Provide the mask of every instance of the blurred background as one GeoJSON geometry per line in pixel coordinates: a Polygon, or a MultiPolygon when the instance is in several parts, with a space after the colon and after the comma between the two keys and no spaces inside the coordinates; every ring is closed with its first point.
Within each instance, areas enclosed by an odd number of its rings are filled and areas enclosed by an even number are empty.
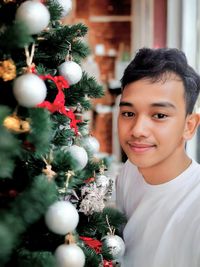
{"type": "MultiPolygon", "coordinates": [[[[93,0],[74,0],[72,12],[67,17],[63,19],[63,23],[68,24],[82,22],[88,26],[89,31],[85,40],[91,48],[91,54],[83,63],[82,68],[95,77],[98,82],[103,86],[105,93],[104,97],[93,102],[93,110],[86,115],[91,121],[91,132],[98,140],[100,144],[100,152],[111,157],[115,167],[116,172],[121,164],[125,161],[126,157],[120,147],[118,140],[116,123],[120,93],[120,80],[124,70],[138,49],[145,46],[153,48],[166,47],[178,48],[184,51],[191,66],[200,73],[200,0],[103,0],[99,1],[93,0]]],[[[187,152],[200,163],[200,150],[198,146],[200,139],[200,129],[197,134],[187,145],[187,152]]],[[[198,110],[200,105],[198,103],[195,108],[198,110]]]]}

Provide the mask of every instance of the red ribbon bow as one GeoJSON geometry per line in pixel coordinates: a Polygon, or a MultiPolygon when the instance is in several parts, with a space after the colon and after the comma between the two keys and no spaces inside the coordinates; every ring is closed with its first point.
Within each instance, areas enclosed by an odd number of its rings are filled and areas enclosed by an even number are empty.
{"type": "Polygon", "coordinates": [[[85,244],[92,248],[97,252],[95,253],[101,253],[102,244],[99,240],[93,239],[89,237],[80,237],[82,236],[78,237],[85,242],[85,244]]]}
{"type": "Polygon", "coordinates": [[[62,90],[65,88],[69,88],[69,84],[68,83],[64,78],[63,76],[56,76],[54,77],[48,74],[49,75],[40,75],[39,77],[44,80],[48,79],[53,81],[56,85],[58,90],[58,92],[53,102],[54,103],[52,103],[48,101],[44,101],[38,105],[36,106],[38,107],[45,108],[49,110],[49,111],[53,113],[57,111],[58,112],[66,116],[71,119],[70,126],[72,128],[74,128],[76,135],[78,132],[77,123],[81,122],[79,121],[81,120],[76,120],[75,115],[72,110],[66,110],[65,105],[65,96],[62,90]]]}
{"type": "Polygon", "coordinates": [[[104,260],[103,262],[103,266],[106,267],[113,267],[113,263],[110,261],[104,260]]]}
{"type": "MultiPolygon", "coordinates": [[[[80,236],[79,238],[84,241],[84,243],[95,250],[97,254],[101,253],[102,247],[102,242],[98,241],[100,240],[93,239],[89,237],[80,236]]],[[[106,267],[113,267],[113,265],[112,261],[103,260],[103,266],[106,267]]]]}
{"type": "Polygon", "coordinates": [[[91,177],[89,178],[84,181],[86,184],[91,182],[95,181],[95,178],[93,177],[91,177]]]}

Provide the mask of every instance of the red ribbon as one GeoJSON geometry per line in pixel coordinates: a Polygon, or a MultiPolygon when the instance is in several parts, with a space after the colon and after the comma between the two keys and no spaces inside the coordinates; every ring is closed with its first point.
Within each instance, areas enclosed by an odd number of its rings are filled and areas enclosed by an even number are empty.
{"type": "Polygon", "coordinates": [[[76,120],[75,115],[72,110],[66,110],[65,105],[65,96],[62,90],[65,88],[69,88],[69,84],[68,83],[64,78],[63,76],[56,76],[54,77],[48,74],[49,75],[40,75],[39,77],[44,80],[49,79],[53,81],[56,85],[58,90],[58,92],[53,102],[54,103],[52,103],[48,101],[44,101],[38,105],[36,106],[38,107],[45,108],[49,110],[49,111],[53,113],[57,111],[58,112],[66,116],[71,119],[70,126],[72,128],[74,128],[76,135],[78,132],[77,123],[81,122],[79,121],[81,120],[76,120]]]}
{"type": "Polygon", "coordinates": [[[85,183],[89,183],[95,181],[95,178],[93,177],[91,177],[89,178],[84,181],[85,183]]]}
{"type": "Polygon", "coordinates": [[[113,263],[110,261],[104,260],[103,262],[103,266],[106,267],[113,267],[113,263]]]}
{"type": "Polygon", "coordinates": [[[101,253],[102,244],[99,240],[93,239],[89,237],[80,237],[82,236],[78,237],[85,242],[85,244],[92,248],[97,252],[95,253],[101,253]]]}
{"type": "MultiPolygon", "coordinates": [[[[102,247],[102,242],[98,241],[100,240],[93,239],[89,237],[80,236],[79,238],[84,241],[84,243],[95,250],[97,254],[101,253],[102,247]]],[[[112,261],[103,260],[103,266],[106,267],[113,267],[113,265],[112,261]]]]}

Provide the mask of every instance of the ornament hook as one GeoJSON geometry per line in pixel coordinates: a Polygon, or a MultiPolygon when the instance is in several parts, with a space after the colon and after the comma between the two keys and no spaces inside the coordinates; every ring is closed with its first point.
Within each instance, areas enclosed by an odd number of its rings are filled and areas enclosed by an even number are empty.
{"type": "Polygon", "coordinates": [[[68,61],[72,61],[73,60],[72,53],[72,46],[70,42],[68,41],[67,40],[68,46],[66,58],[65,60],[68,61]]]}
{"type": "Polygon", "coordinates": [[[34,55],[35,49],[35,45],[33,42],[31,49],[31,53],[30,53],[27,45],[25,45],[25,49],[26,61],[28,67],[31,67],[34,55]]]}
{"type": "Polygon", "coordinates": [[[108,228],[110,232],[109,234],[112,235],[114,235],[115,231],[114,227],[111,227],[111,226],[109,222],[108,215],[106,215],[106,220],[108,227],[108,228]]]}

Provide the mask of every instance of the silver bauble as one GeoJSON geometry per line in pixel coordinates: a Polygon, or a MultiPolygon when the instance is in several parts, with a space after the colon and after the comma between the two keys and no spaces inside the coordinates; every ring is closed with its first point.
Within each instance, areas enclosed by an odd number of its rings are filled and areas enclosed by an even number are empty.
{"type": "Polygon", "coordinates": [[[76,63],[73,61],[65,61],[65,62],[61,64],[58,68],[59,74],[65,78],[71,86],[72,85],[77,83],[81,80],[82,76],[82,70],[80,66],[76,63]]]}
{"type": "Polygon", "coordinates": [[[88,155],[85,149],[82,147],[75,145],[71,145],[73,146],[63,146],[62,149],[64,152],[69,152],[71,156],[75,161],[76,159],[77,164],[75,168],[75,170],[81,170],[87,165],[88,161],[88,155]]]}
{"type": "Polygon", "coordinates": [[[38,34],[48,26],[50,19],[50,15],[49,11],[45,5],[38,1],[25,1],[19,6],[16,12],[16,20],[19,21],[23,22],[27,27],[30,34],[38,34]]]}
{"type": "Polygon", "coordinates": [[[79,220],[79,216],[78,212],[74,206],[68,201],[58,201],[54,203],[48,208],[48,209],[45,215],[45,221],[48,228],[53,232],[57,234],[65,235],[70,232],[74,231],[78,224],[79,220]]]}
{"type": "Polygon", "coordinates": [[[47,89],[45,84],[44,81],[35,74],[31,73],[21,75],[14,80],[13,89],[13,93],[17,101],[21,106],[29,108],[29,107],[33,107],[39,104],[45,100],[47,92],[47,89]]]}
{"type": "Polygon", "coordinates": [[[104,246],[109,249],[109,252],[112,256],[114,260],[119,259],[124,255],[125,249],[125,244],[122,238],[117,235],[108,235],[104,237],[103,236],[102,243],[103,248],[104,246]]]}
{"type": "Polygon", "coordinates": [[[85,256],[81,248],[75,244],[71,244],[67,245],[68,244],[63,244],[58,247],[55,252],[56,263],[56,267],[83,267],[85,264],[85,256]]]}
{"type": "Polygon", "coordinates": [[[91,136],[86,136],[88,137],[84,137],[82,140],[82,143],[86,150],[93,154],[94,154],[98,153],[100,148],[100,144],[98,140],[95,137],[91,136]]]}

